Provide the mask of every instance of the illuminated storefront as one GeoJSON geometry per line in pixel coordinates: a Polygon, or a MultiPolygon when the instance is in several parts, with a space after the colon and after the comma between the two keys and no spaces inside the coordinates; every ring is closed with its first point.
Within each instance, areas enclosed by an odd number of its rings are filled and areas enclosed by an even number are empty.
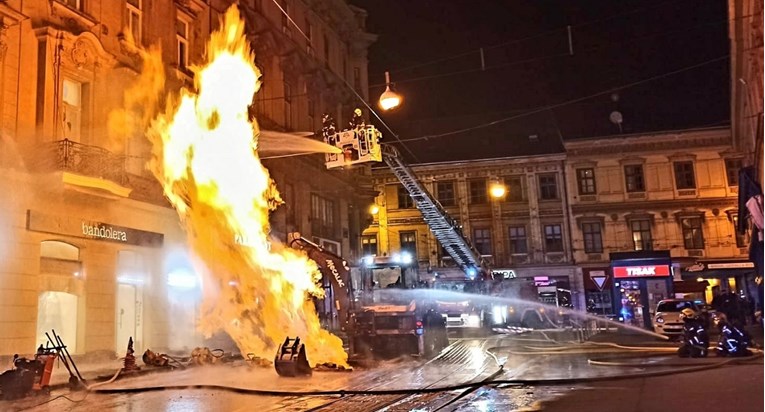
{"type": "Polygon", "coordinates": [[[633,252],[611,253],[610,255],[613,278],[614,305],[618,319],[628,325],[652,329],[652,319],[658,302],[663,299],[674,298],[671,259],[668,251],[647,251],[645,252],[633,252]]]}

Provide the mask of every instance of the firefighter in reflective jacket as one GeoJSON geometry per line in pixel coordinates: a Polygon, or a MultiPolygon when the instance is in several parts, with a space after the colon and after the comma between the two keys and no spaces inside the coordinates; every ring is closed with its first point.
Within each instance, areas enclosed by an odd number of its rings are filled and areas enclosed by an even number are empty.
{"type": "Polygon", "coordinates": [[[697,312],[690,308],[686,308],[681,311],[681,316],[684,322],[682,338],[682,343],[678,350],[679,357],[706,357],[708,352],[709,338],[703,323],[697,312]]]}
{"type": "Polygon", "coordinates": [[[752,355],[748,348],[750,344],[750,337],[746,331],[733,323],[729,322],[725,314],[719,314],[716,319],[715,322],[719,329],[720,333],[720,337],[718,343],[716,352],[718,356],[729,356],[736,357],[752,355]]]}

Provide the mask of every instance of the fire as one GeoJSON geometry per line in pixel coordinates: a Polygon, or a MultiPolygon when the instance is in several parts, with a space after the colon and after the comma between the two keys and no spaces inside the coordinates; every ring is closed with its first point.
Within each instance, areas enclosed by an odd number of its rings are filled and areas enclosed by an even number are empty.
{"type": "Polygon", "coordinates": [[[323,291],[317,284],[320,274],[315,263],[302,253],[269,240],[269,212],[282,202],[267,169],[261,164],[257,150],[258,125],[248,117],[248,107],[259,87],[260,70],[254,65],[253,55],[244,35],[244,23],[233,5],[226,13],[220,30],[212,34],[207,46],[206,62],[194,69],[194,90],[183,89],[177,99],[170,99],[164,112],[154,119],[147,133],[153,145],[153,157],[150,167],[186,226],[189,242],[194,252],[204,263],[210,278],[205,280],[200,327],[207,336],[222,329],[232,337],[243,354],[251,353],[267,359],[273,356],[278,345],[287,336],[299,336],[306,344],[308,358],[313,364],[329,362],[345,365],[347,358],[339,338],[322,329],[310,296],[322,297],[323,291]]]}

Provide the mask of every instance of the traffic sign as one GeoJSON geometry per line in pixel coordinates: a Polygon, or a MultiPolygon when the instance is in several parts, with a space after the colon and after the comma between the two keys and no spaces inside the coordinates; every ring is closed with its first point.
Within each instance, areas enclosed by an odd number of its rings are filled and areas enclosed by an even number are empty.
{"type": "Polygon", "coordinates": [[[597,270],[595,271],[590,271],[589,274],[590,277],[601,292],[608,278],[608,276],[605,271],[601,270],[597,270]]]}

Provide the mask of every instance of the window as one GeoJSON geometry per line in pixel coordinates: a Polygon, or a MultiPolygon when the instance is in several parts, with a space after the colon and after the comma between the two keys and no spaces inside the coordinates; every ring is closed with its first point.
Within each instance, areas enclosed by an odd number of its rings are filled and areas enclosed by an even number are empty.
{"type": "Polygon", "coordinates": [[[285,81],[284,84],[284,107],[285,125],[284,123],[286,129],[292,129],[292,117],[291,96],[292,92],[291,85],[285,81]]]}
{"type": "Polygon", "coordinates": [[[285,216],[286,224],[291,225],[295,225],[297,221],[296,217],[296,213],[295,206],[297,203],[295,196],[294,186],[292,184],[286,183],[284,191],[282,194],[282,200],[284,200],[285,216]]]}
{"type": "Polygon", "coordinates": [[[539,175],[539,181],[540,199],[545,200],[553,200],[558,198],[557,185],[556,177],[553,173],[549,175],[539,175]]]}
{"type": "Polygon", "coordinates": [[[578,191],[580,195],[591,195],[596,193],[596,188],[594,172],[594,168],[581,168],[576,170],[578,185],[578,191]]]}
{"type": "Polygon", "coordinates": [[[361,72],[359,67],[354,67],[353,70],[353,81],[354,87],[357,91],[361,92],[361,72]]]}
{"type": "Polygon", "coordinates": [[[470,204],[485,204],[487,201],[487,188],[485,179],[473,179],[468,182],[470,194],[470,204]]]}
{"type": "Polygon", "coordinates": [[[585,253],[602,253],[603,250],[602,241],[601,224],[597,222],[589,222],[587,223],[582,223],[582,229],[584,240],[584,247],[585,253]]]}
{"type": "Polygon", "coordinates": [[[333,201],[313,194],[311,196],[311,218],[312,222],[319,226],[320,230],[325,229],[330,231],[330,233],[334,233],[335,209],[335,205],[333,201]]]}
{"type": "Polygon", "coordinates": [[[732,217],[733,229],[736,241],[736,246],[740,248],[747,247],[750,241],[748,231],[742,234],[737,230],[738,226],[738,215],[733,215],[732,217]]]}
{"type": "Polygon", "coordinates": [[[176,21],[176,29],[177,51],[177,60],[179,69],[186,69],[188,65],[188,56],[189,26],[188,22],[184,21],[183,19],[177,18],[176,21]]]}
{"type": "Polygon", "coordinates": [[[324,55],[325,64],[328,69],[330,66],[330,48],[329,39],[326,33],[323,37],[324,55]]]}
{"type": "Polygon", "coordinates": [[[738,178],[739,170],[743,167],[742,159],[726,159],[725,161],[727,180],[729,186],[738,186],[738,178]]]}
{"type": "Polygon", "coordinates": [[[680,162],[674,162],[673,167],[674,165],[675,180],[677,189],[693,189],[696,187],[695,182],[694,166],[692,161],[682,161],[680,162]]]}
{"type": "Polygon", "coordinates": [[[448,181],[450,182],[437,182],[436,189],[437,193],[437,197],[442,206],[454,206],[455,204],[454,182],[448,181]]]}
{"type": "Polygon", "coordinates": [[[128,19],[127,26],[134,40],[135,44],[140,45],[142,42],[142,0],[127,0],[127,5],[128,19]]]}
{"type": "Polygon", "coordinates": [[[282,31],[287,37],[291,37],[291,32],[289,18],[290,10],[289,5],[286,1],[282,0],[279,4],[282,10],[280,10],[281,14],[281,27],[282,31]]]}
{"type": "Polygon", "coordinates": [[[365,235],[361,237],[362,251],[362,256],[375,256],[378,254],[377,243],[377,239],[376,235],[365,235]]]}
{"type": "Polygon", "coordinates": [[[306,51],[309,55],[313,55],[313,36],[312,25],[309,19],[307,17],[305,20],[305,31],[304,31],[306,38],[306,51]]]}
{"type": "Polygon", "coordinates": [[[510,254],[528,254],[526,232],[525,226],[512,226],[508,228],[510,244],[510,254]]]}
{"type": "Polygon", "coordinates": [[[492,255],[492,247],[491,230],[487,228],[480,228],[478,229],[474,229],[473,234],[473,243],[477,251],[482,255],[492,255]]]}
{"type": "Polygon", "coordinates": [[[400,185],[397,189],[398,205],[398,209],[409,209],[414,207],[414,202],[406,188],[400,185]]]}
{"type": "Polygon", "coordinates": [[[64,4],[73,9],[80,11],[84,11],[84,0],[58,0],[59,2],[64,4]]]}
{"type": "Polygon", "coordinates": [[[545,252],[563,252],[563,247],[561,225],[557,224],[553,225],[544,225],[545,239],[545,252]]]}
{"type": "Polygon", "coordinates": [[[400,248],[402,252],[407,252],[411,254],[414,259],[417,255],[416,254],[417,247],[416,249],[416,232],[412,231],[406,232],[400,232],[399,236],[400,240],[400,248]]]}
{"type": "Polygon", "coordinates": [[[523,188],[522,179],[521,177],[506,177],[505,180],[508,189],[508,193],[507,197],[508,201],[512,202],[516,202],[523,201],[525,197],[523,188]]]}
{"type": "Polygon", "coordinates": [[[685,218],[681,219],[681,223],[685,249],[704,249],[704,242],[701,218],[696,217],[694,218],[685,218]]]}
{"type": "Polygon", "coordinates": [[[307,113],[309,126],[309,130],[316,130],[315,121],[315,102],[310,96],[307,100],[307,113]]]}
{"type": "Polygon", "coordinates": [[[634,248],[635,251],[648,251],[652,250],[652,239],[649,220],[631,220],[630,225],[634,248]]]}
{"type": "Polygon", "coordinates": [[[62,106],[63,138],[75,141],[80,141],[81,137],[82,109],[82,84],[73,80],[64,78],[62,84],[62,106]]]}
{"type": "Polygon", "coordinates": [[[625,183],[627,192],[641,192],[645,191],[643,169],[643,165],[628,165],[624,167],[625,179],[625,183]]]}

